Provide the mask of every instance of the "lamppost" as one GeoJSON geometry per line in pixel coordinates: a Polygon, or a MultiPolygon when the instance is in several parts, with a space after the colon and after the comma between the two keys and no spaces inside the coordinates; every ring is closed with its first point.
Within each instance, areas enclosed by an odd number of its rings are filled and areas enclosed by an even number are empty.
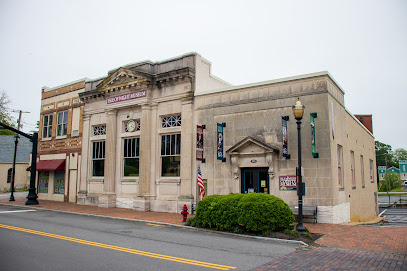
{"type": "Polygon", "coordinates": [[[303,199],[302,201],[303,191],[302,175],[301,168],[302,168],[301,161],[301,121],[303,117],[305,108],[305,106],[301,104],[301,102],[298,97],[298,99],[296,103],[292,108],[294,116],[296,120],[298,133],[298,165],[297,172],[298,182],[297,186],[298,202],[298,223],[296,227],[296,230],[301,234],[305,234],[305,229],[302,223],[303,215],[303,199]]]}

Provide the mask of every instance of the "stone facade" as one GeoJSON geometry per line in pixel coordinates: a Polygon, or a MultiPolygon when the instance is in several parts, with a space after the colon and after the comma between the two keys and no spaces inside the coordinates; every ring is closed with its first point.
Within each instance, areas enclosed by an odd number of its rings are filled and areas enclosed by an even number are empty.
{"type": "Polygon", "coordinates": [[[79,93],[85,91],[85,82],[86,78],[52,88],[46,87],[42,87],[41,113],[39,127],[40,127],[37,157],[37,163],[53,160],[65,160],[61,167],[56,171],[51,168],[48,170],[41,170],[37,175],[37,193],[39,199],[46,199],[60,201],[76,202],[77,192],[77,184],[79,180],[80,165],[82,148],[82,124],[83,104],[79,98],[79,93]]]}
{"type": "Polygon", "coordinates": [[[305,206],[318,206],[318,221],[333,223],[369,220],[377,215],[376,181],[374,137],[344,106],[344,93],[329,73],[323,72],[235,87],[211,75],[209,62],[195,52],[160,62],[147,61],[128,65],[109,71],[106,77],[86,81],[86,90],[78,95],[85,105],[83,112],[83,136],[81,168],[78,183],[78,203],[110,207],[114,206],[134,209],[170,212],[179,212],[185,203],[190,210],[192,204],[197,203],[197,164],[196,157],[197,125],[204,125],[204,154],[205,162],[201,164],[202,173],[206,186],[206,195],[253,192],[262,192],[276,195],[292,206],[297,205],[297,192],[280,186],[279,178],[283,176],[293,176],[298,163],[297,148],[297,127],[291,108],[299,98],[306,107],[306,112],[302,121],[303,182],[306,183],[305,206]],[[217,159],[217,123],[224,123],[224,161],[217,159]],[[287,143],[289,157],[283,157],[282,117],[287,119],[287,143]],[[316,155],[311,153],[311,112],[314,118],[316,155]]]}

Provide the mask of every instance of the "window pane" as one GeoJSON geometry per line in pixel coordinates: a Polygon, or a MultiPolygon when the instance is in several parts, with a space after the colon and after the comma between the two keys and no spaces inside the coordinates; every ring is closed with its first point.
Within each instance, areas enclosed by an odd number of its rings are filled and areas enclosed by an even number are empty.
{"type": "Polygon", "coordinates": [[[177,134],[176,137],[177,138],[176,141],[176,154],[180,154],[181,140],[181,134],[177,134]]]}
{"type": "Polygon", "coordinates": [[[135,138],[132,138],[131,141],[131,157],[135,157],[136,155],[136,149],[135,142],[136,142],[135,138]]]}
{"type": "Polygon", "coordinates": [[[103,177],[104,175],[104,160],[93,160],[93,176],[99,177],[103,177]]]}
{"type": "Polygon", "coordinates": [[[124,150],[123,157],[128,157],[128,151],[127,150],[128,146],[127,142],[128,142],[126,138],[124,141],[124,150]]]}
{"type": "Polygon", "coordinates": [[[175,154],[175,145],[176,141],[175,139],[175,135],[171,135],[171,149],[170,154],[173,155],[175,154]]]}
{"type": "Polygon", "coordinates": [[[165,136],[161,136],[161,155],[165,155],[165,136]]]}
{"type": "Polygon", "coordinates": [[[124,176],[126,177],[139,176],[139,159],[137,158],[125,158],[124,161],[124,176]]]}
{"type": "Polygon", "coordinates": [[[53,115],[49,115],[49,119],[47,120],[49,120],[48,124],[50,125],[48,126],[52,126],[53,115]]]}
{"type": "Polygon", "coordinates": [[[62,124],[62,120],[63,114],[62,113],[58,113],[58,124],[62,124]]]}
{"type": "Polygon", "coordinates": [[[39,193],[48,193],[48,188],[49,176],[49,172],[39,172],[39,193]]]}
{"type": "Polygon", "coordinates": [[[67,124],[63,124],[63,135],[67,135],[67,124]]]}
{"type": "Polygon", "coordinates": [[[180,156],[170,156],[166,157],[162,157],[162,174],[160,174],[164,177],[179,177],[180,175],[180,156]]]}
{"type": "Polygon", "coordinates": [[[170,135],[167,135],[166,138],[166,148],[165,155],[169,155],[170,153],[170,135]]]}
{"type": "Polygon", "coordinates": [[[62,114],[64,114],[64,118],[63,122],[66,123],[68,122],[68,111],[66,111],[62,114]]]}
{"type": "Polygon", "coordinates": [[[64,194],[64,178],[65,172],[63,171],[56,171],[55,173],[54,190],[54,194],[64,194]]]}
{"type": "Polygon", "coordinates": [[[48,126],[48,115],[46,116],[44,116],[43,126],[48,126]]]}
{"type": "Polygon", "coordinates": [[[140,139],[138,138],[136,138],[136,157],[139,157],[139,149],[140,139]]]}

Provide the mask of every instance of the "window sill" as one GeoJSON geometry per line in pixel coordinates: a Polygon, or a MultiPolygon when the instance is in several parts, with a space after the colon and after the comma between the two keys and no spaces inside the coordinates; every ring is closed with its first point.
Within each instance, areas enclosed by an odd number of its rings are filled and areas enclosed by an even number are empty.
{"type": "Polygon", "coordinates": [[[92,177],[89,181],[91,183],[103,183],[104,181],[104,177],[98,177],[100,178],[96,177],[92,177]]]}
{"type": "Polygon", "coordinates": [[[56,140],[63,139],[67,138],[67,135],[62,135],[64,136],[58,136],[57,135],[56,140]]]}
{"type": "Polygon", "coordinates": [[[52,139],[52,137],[48,137],[46,138],[42,138],[41,141],[51,141],[52,139]]]}
{"type": "Polygon", "coordinates": [[[156,184],[167,184],[174,183],[179,184],[181,180],[181,178],[179,177],[162,177],[156,180],[156,184]]]}

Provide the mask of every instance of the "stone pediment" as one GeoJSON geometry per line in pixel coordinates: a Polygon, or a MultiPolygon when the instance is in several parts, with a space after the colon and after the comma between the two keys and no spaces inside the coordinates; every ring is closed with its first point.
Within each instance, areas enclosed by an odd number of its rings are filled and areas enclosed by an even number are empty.
{"type": "Polygon", "coordinates": [[[101,92],[108,92],[121,89],[143,84],[148,84],[151,80],[151,75],[144,73],[128,69],[121,67],[111,74],[105,79],[97,85],[97,90],[101,92]]]}
{"type": "Polygon", "coordinates": [[[239,142],[226,151],[228,153],[232,155],[235,154],[240,155],[263,154],[268,153],[279,152],[278,148],[272,145],[250,136],[249,136],[239,142]]]}

